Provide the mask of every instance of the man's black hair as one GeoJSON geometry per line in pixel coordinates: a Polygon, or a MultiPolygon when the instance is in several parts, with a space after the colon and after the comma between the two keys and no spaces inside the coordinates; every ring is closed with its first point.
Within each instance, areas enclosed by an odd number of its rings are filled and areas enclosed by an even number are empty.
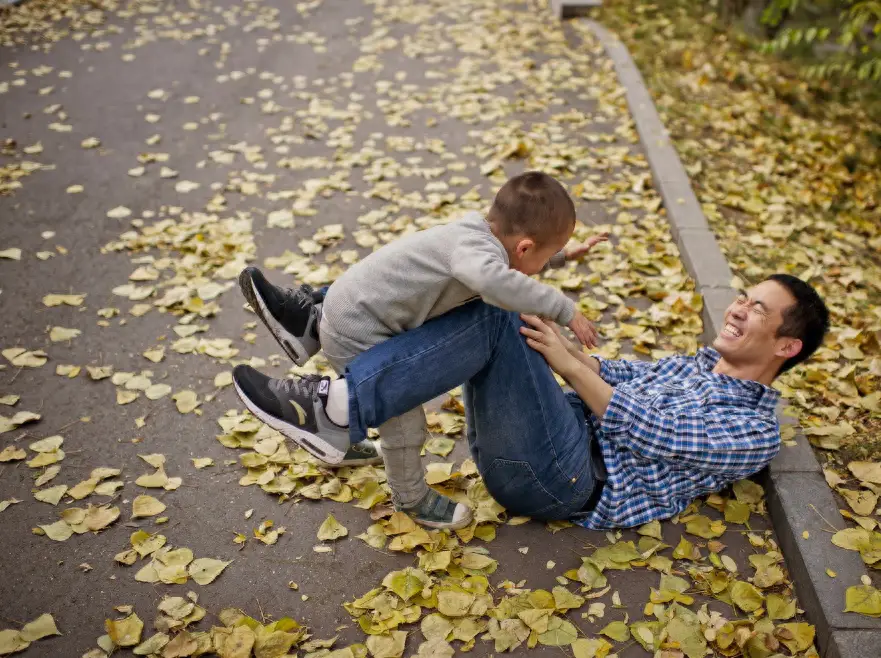
{"type": "Polygon", "coordinates": [[[794,297],[795,302],[783,311],[783,321],[777,332],[777,337],[785,337],[796,338],[802,341],[802,348],[799,353],[787,359],[780,368],[780,374],[809,358],[820,346],[829,327],[829,312],[821,297],[811,285],[794,276],[778,272],[768,278],[783,286],[794,297]]]}

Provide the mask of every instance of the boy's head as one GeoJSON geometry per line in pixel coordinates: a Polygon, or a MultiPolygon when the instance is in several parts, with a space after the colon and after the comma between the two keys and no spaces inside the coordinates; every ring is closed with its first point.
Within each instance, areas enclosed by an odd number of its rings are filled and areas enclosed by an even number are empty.
{"type": "Polygon", "coordinates": [[[513,177],[504,184],[497,194],[487,217],[495,235],[500,239],[508,251],[511,267],[529,275],[539,272],[553,255],[564,247],[574,231],[576,216],[573,201],[560,183],[542,172],[532,171],[513,177]]]}

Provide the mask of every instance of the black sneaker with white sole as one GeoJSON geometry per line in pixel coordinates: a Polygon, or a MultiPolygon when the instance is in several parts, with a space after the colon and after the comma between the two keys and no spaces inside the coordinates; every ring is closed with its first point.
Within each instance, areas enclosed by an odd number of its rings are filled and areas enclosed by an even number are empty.
{"type": "Polygon", "coordinates": [[[287,289],[276,286],[269,282],[257,267],[247,267],[239,275],[240,289],[251,307],[260,318],[290,358],[298,365],[303,365],[320,350],[318,334],[318,326],[320,319],[320,308],[315,301],[318,296],[311,287],[303,283],[298,289],[287,289]]]}
{"type": "Polygon", "coordinates": [[[269,377],[246,365],[239,365],[233,371],[233,382],[239,396],[251,413],[266,424],[282,433],[319,460],[329,465],[340,465],[347,457],[351,450],[348,428],[339,426],[330,421],[324,409],[331,378],[314,375],[308,375],[291,379],[277,379],[269,377]]]}

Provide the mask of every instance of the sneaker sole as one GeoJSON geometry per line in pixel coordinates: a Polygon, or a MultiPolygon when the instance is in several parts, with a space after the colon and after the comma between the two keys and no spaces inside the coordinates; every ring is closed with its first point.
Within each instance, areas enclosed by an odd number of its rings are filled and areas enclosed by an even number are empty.
{"type": "Polygon", "coordinates": [[[311,357],[304,345],[292,334],[285,329],[269,312],[262,298],[257,291],[252,279],[244,270],[239,277],[239,284],[241,292],[249,304],[288,356],[299,366],[305,365],[311,357]]]}
{"type": "Polygon", "coordinates": [[[457,522],[446,523],[444,522],[434,522],[421,520],[415,517],[411,517],[416,524],[432,529],[442,529],[457,530],[466,527],[472,523],[473,519],[473,514],[470,510],[467,516],[457,522]]]}
{"type": "Polygon", "coordinates": [[[253,415],[263,422],[292,440],[314,457],[329,465],[339,466],[346,454],[325,441],[321,437],[275,417],[256,406],[250,400],[243,392],[234,380],[233,384],[237,393],[244,404],[253,415]]]}

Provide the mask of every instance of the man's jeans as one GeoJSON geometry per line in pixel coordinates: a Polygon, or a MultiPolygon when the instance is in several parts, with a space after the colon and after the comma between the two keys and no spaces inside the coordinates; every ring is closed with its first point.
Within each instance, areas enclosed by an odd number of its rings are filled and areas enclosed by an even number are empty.
{"type": "Polygon", "coordinates": [[[497,308],[476,300],[378,345],[349,362],[346,373],[350,400],[350,435],[353,443],[365,439],[368,427],[375,427],[464,383],[468,446],[490,494],[513,514],[546,519],[564,519],[580,512],[596,486],[589,443],[593,438],[586,422],[586,408],[577,396],[564,394],[542,356],[528,347],[519,330],[523,323],[517,314],[497,308]]]}

